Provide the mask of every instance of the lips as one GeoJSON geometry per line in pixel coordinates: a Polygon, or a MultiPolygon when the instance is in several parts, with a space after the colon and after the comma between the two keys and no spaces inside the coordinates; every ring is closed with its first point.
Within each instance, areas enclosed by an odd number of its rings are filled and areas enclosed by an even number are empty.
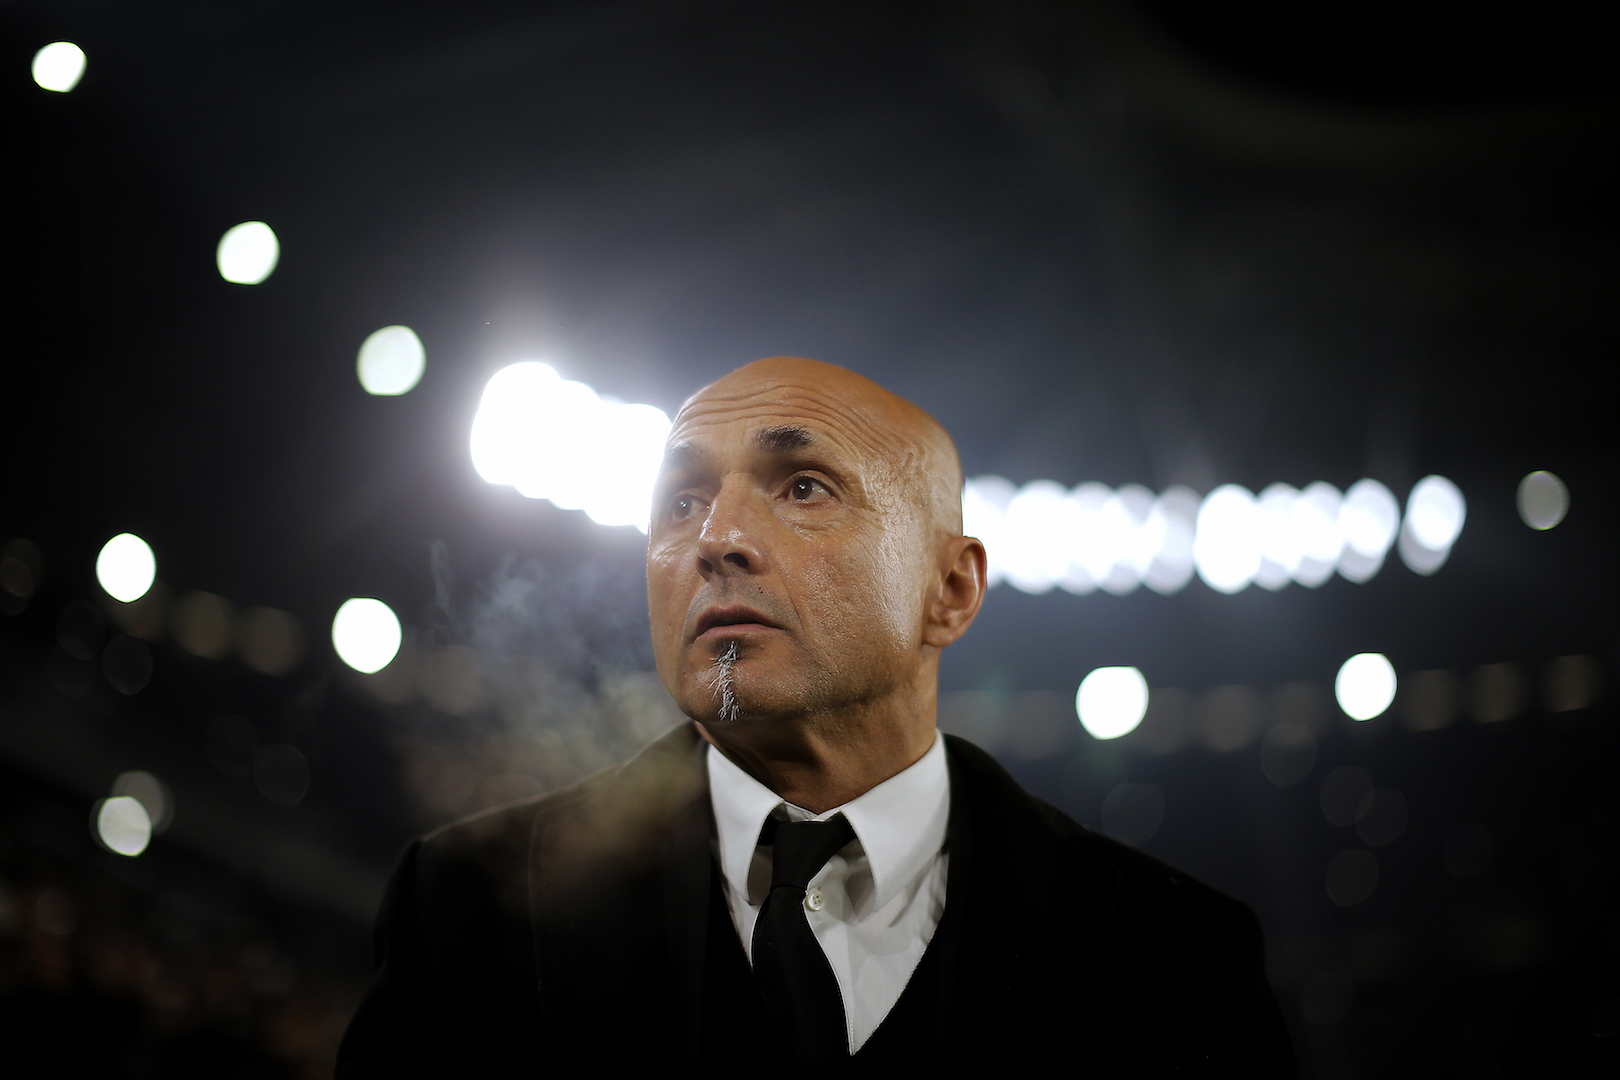
{"type": "Polygon", "coordinates": [[[703,612],[697,621],[694,637],[700,637],[712,630],[735,627],[740,631],[746,628],[759,629],[782,629],[777,623],[756,610],[742,605],[731,605],[722,607],[713,607],[703,612]]]}

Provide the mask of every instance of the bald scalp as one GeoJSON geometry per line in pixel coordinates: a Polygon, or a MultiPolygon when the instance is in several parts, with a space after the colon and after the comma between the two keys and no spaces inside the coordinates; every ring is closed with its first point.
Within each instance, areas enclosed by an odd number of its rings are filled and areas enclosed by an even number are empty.
{"type": "Polygon", "coordinates": [[[891,469],[928,518],[937,536],[960,537],[962,529],[961,504],[962,472],[956,447],[942,426],[921,408],[861,375],[836,365],[800,357],[779,356],[757,360],[737,369],[693,394],[682,406],[674,421],[678,430],[683,416],[696,406],[754,399],[793,400],[798,392],[811,392],[834,399],[848,416],[858,420],[873,444],[881,447],[891,469]]]}

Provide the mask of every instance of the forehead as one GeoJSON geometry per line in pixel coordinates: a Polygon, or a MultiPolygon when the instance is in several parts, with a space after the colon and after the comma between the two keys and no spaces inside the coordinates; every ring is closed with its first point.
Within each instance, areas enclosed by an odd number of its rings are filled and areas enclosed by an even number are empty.
{"type": "Polygon", "coordinates": [[[888,458],[901,450],[905,440],[897,431],[897,417],[886,417],[882,402],[860,400],[863,395],[807,379],[780,376],[767,379],[723,379],[690,398],[677,415],[669,439],[670,448],[684,447],[704,454],[729,450],[779,451],[806,448],[835,449],[865,458],[888,458]]]}

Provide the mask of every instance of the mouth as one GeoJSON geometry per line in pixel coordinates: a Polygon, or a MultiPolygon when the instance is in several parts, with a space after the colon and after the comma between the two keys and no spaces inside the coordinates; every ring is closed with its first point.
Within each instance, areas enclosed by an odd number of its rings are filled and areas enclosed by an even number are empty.
{"type": "Polygon", "coordinates": [[[694,639],[727,635],[759,633],[782,629],[779,625],[754,609],[738,605],[709,608],[698,618],[694,639]]]}

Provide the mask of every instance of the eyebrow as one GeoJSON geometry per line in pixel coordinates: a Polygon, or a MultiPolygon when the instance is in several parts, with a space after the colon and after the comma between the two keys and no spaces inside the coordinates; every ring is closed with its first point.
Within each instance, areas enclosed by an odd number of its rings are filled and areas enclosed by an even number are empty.
{"type": "Polygon", "coordinates": [[[812,433],[806,428],[790,425],[784,425],[763,429],[755,435],[755,444],[761,450],[769,452],[781,452],[801,449],[814,442],[812,433]]]}
{"type": "MultiPolygon", "coordinates": [[[[813,433],[808,429],[795,425],[783,425],[760,430],[754,437],[755,447],[767,453],[785,453],[812,445],[815,441],[813,433]]],[[[665,453],[662,467],[663,471],[676,470],[696,467],[706,455],[696,446],[686,441],[669,447],[665,453]]]]}

